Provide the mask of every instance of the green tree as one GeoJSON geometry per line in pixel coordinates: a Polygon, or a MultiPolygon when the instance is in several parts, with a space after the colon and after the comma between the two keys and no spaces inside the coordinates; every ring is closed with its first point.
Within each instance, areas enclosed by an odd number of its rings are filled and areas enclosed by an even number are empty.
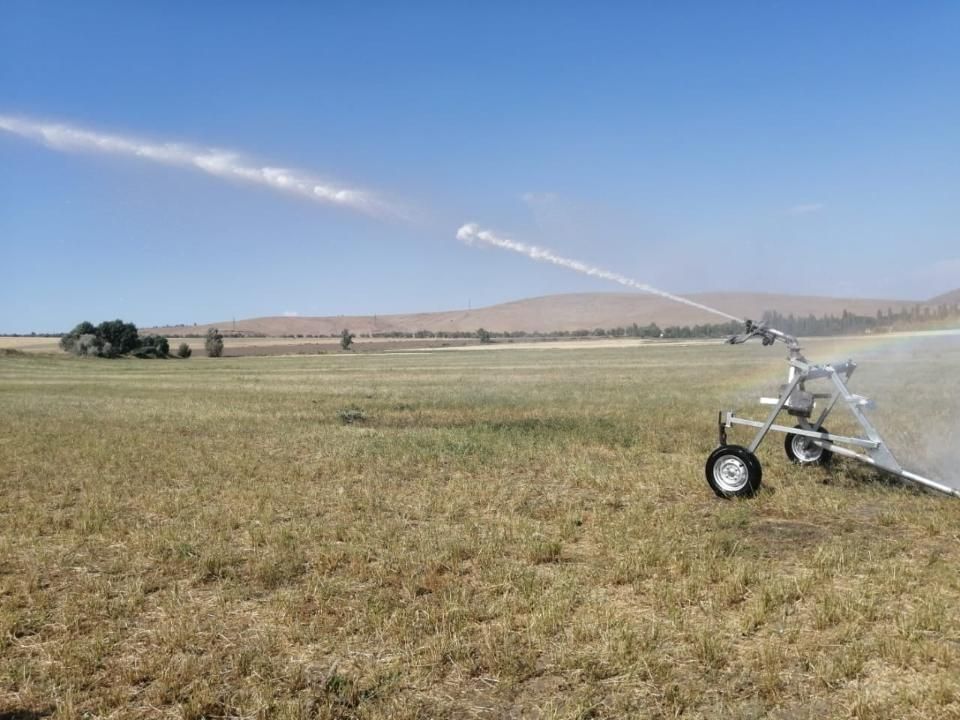
{"type": "Polygon", "coordinates": [[[74,328],[60,339],[60,349],[77,354],[77,341],[81,335],[93,335],[97,329],[90,323],[85,320],[81,323],[78,323],[74,328]]]}
{"type": "Polygon", "coordinates": [[[118,319],[111,321],[106,321],[97,326],[87,321],[81,322],[60,339],[60,345],[63,350],[82,356],[95,356],[113,358],[130,353],[140,347],[141,342],[136,326],[118,319]]]}
{"type": "Polygon", "coordinates": [[[492,336],[490,332],[483,328],[477,330],[476,334],[479,339],[481,343],[487,344],[492,342],[492,336]]]}
{"type": "Polygon", "coordinates": [[[347,329],[343,329],[341,334],[340,341],[341,348],[344,350],[349,350],[352,344],[354,339],[354,335],[347,329]]]}
{"type": "Polygon", "coordinates": [[[76,353],[77,347],[77,342],[80,337],[84,335],[96,335],[96,329],[94,325],[87,321],[83,321],[75,326],[70,332],[61,337],[59,345],[64,351],[76,353]]]}
{"type": "Polygon", "coordinates": [[[186,342],[182,342],[177,349],[177,353],[178,357],[185,359],[190,357],[192,354],[192,350],[186,342]]]}
{"type": "MultiPolygon", "coordinates": [[[[71,349],[76,355],[83,356],[101,356],[104,344],[96,334],[87,333],[79,336],[71,349]]],[[[116,357],[111,346],[108,350],[108,357],[116,357]]]]}
{"type": "Polygon", "coordinates": [[[222,357],[224,344],[222,335],[217,328],[210,328],[207,332],[205,343],[205,349],[208,357],[222,357]]]}
{"type": "Polygon", "coordinates": [[[140,346],[140,340],[137,328],[133,323],[126,323],[120,319],[105,321],[96,327],[96,334],[103,343],[110,343],[114,352],[118,355],[128,354],[140,346]]]}
{"type": "Polygon", "coordinates": [[[164,358],[169,356],[169,342],[165,337],[156,335],[147,335],[141,339],[140,347],[133,353],[135,357],[144,358],[164,358]]]}

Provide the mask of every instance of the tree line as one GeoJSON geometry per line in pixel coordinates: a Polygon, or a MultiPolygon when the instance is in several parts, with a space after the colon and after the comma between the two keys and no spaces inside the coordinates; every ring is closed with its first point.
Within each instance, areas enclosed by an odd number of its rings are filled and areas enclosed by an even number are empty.
{"type": "Polygon", "coordinates": [[[960,320],[960,304],[941,304],[937,306],[904,306],[895,311],[889,306],[886,311],[878,309],[874,316],[858,315],[845,310],[840,315],[828,314],[818,317],[811,314],[807,316],[784,315],[776,311],[766,311],[761,319],[771,326],[789,334],[799,336],[822,336],[865,333],[869,332],[894,330],[900,328],[913,327],[956,320],[960,320]]]}
{"type": "MultiPolygon", "coordinates": [[[[960,320],[960,304],[935,306],[905,306],[895,311],[891,308],[877,311],[876,316],[863,316],[845,310],[839,315],[832,314],[799,316],[766,310],[760,319],[770,326],[789,334],[800,336],[819,336],[853,334],[920,326],[940,322],[960,320]]],[[[482,328],[476,331],[438,331],[420,330],[413,332],[394,331],[373,333],[372,338],[480,339],[482,343],[496,339],[618,337],[681,339],[686,338],[721,338],[742,332],[743,324],[735,321],[721,323],[660,326],[653,322],[642,326],[635,323],[618,327],[551,331],[493,331],[482,328]]]]}

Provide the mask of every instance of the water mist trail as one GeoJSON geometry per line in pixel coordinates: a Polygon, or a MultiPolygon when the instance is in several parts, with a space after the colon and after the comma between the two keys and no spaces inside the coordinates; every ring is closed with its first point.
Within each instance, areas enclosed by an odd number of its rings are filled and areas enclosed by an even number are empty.
{"type": "Polygon", "coordinates": [[[458,239],[469,244],[480,243],[513,251],[524,255],[534,260],[546,262],[573,270],[590,276],[608,280],[679,303],[692,307],[741,323],[742,319],[719,310],[634,280],[617,273],[591,266],[579,261],[559,256],[547,249],[501,237],[488,230],[482,229],[474,223],[469,223],[462,226],[457,232],[458,239]]]}
{"type": "Polygon", "coordinates": [[[127,156],[158,163],[198,170],[219,178],[260,185],[282,192],[375,215],[382,214],[397,214],[396,210],[382,202],[369,192],[335,185],[299,171],[267,166],[258,166],[247,161],[238,153],[219,149],[199,148],[178,143],[164,142],[156,143],[88,130],[65,124],[43,122],[0,114],[0,130],[42,143],[53,149],[64,151],[80,151],[127,156]]]}

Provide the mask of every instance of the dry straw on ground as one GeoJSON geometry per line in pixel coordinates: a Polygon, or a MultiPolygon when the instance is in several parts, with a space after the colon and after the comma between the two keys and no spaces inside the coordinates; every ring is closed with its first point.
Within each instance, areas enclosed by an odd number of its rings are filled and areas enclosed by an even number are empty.
{"type": "MultiPolygon", "coordinates": [[[[715,410],[747,402],[780,381],[783,352],[760,348],[643,347],[550,353],[526,351],[172,361],[90,361],[38,356],[0,357],[0,717],[243,718],[943,717],[960,715],[960,541],[960,502],[893,486],[841,461],[832,471],[791,468],[775,440],[762,448],[766,491],[748,503],[717,501],[702,479],[702,463],[715,442],[715,410]],[[363,421],[343,422],[343,409],[362,411],[363,421]]],[[[914,448],[932,414],[944,423],[960,387],[960,349],[950,347],[928,355],[903,354],[904,384],[864,368],[854,384],[887,403],[878,420],[901,448],[914,448]]]]}

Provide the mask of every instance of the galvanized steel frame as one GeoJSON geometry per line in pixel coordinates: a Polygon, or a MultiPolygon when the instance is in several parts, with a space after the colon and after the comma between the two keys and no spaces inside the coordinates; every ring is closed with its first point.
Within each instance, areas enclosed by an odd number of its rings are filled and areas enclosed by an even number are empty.
{"type": "Polygon", "coordinates": [[[764,399],[774,406],[764,421],[738,417],[733,411],[722,411],[719,418],[720,444],[726,444],[726,430],[735,425],[759,428],[747,448],[753,454],[770,431],[810,437],[815,445],[836,454],[866,463],[886,472],[927,488],[960,498],[960,490],[903,469],[863,410],[873,404],[869,399],[851,392],[846,385],[858,365],[852,361],[835,364],[812,364],[803,356],[798,339],[774,329],[747,321],[745,333],[728,339],[731,344],[739,344],[758,336],[766,346],[781,341],[789,347],[789,369],[787,383],[782,387],[778,399],[764,399]],[[814,422],[809,419],[811,412],[793,410],[799,419],[800,428],[777,424],[776,420],[783,410],[791,411],[791,399],[797,389],[805,393],[805,383],[822,379],[832,383],[832,392],[810,394],[815,399],[828,399],[827,403],[814,422]],[[819,430],[838,404],[842,403],[851,413],[863,430],[865,437],[853,437],[824,432],[819,430]],[[866,452],[858,452],[845,446],[852,446],[866,452]]]}

